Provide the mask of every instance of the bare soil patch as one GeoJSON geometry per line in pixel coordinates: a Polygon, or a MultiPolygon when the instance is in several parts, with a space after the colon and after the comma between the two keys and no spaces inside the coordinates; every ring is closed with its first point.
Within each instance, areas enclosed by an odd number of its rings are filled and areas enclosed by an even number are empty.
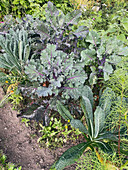
{"type": "MultiPolygon", "coordinates": [[[[9,161],[16,164],[16,165],[20,165],[22,166],[22,170],[49,170],[51,165],[55,162],[54,161],[68,148],[72,146],[65,146],[62,148],[58,148],[55,150],[51,150],[44,148],[40,148],[38,144],[37,143],[37,139],[32,139],[30,134],[33,134],[32,129],[27,127],[22,123],[21,122],[19,118],[17,118],[17,112],[11,109],[11,105],[10,104],[6,104],[3,108],[0,108],[0,147],[6,155],[8,157],[8,161],[9,161]]],[[[66,170],[75,170],[75,164],[71,166],[66,168],[64,169],[66,170]]],[[[3,90],[4,89],[0,88],[0,100],[3,98],[4,94],[3,90]]]]}

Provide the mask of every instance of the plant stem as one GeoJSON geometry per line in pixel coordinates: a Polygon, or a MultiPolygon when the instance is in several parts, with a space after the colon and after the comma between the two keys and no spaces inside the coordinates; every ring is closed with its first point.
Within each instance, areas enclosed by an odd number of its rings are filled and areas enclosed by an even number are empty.
{"type": "Polygon", "coordinates": [[[118,153],[120,158],[120,146],[121,140],[120,135],[120,131],[121,117],[121,110],[123,99],[123,94],[124,88],[122,86],[121,97],[121,102],[119,116],[119,120],[118,133],[118,153]]]}

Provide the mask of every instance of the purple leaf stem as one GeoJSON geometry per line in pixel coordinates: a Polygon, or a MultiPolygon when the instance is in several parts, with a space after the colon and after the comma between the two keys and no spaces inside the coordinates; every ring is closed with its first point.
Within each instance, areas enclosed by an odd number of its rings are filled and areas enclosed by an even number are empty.
{"type": "Polygon", "coordinates": [[[8,33],[4,32],[0,32],[0,34],[4,34],[3,35],[8,33]]]}
{"type": "Polygon", "coordinates": [[[67,68],[71,65],[69,65],[62,71],[65,71],[67,69],[69,69],[67,68]]]}
{"type": "Polygon", "coordinates": [[[49,106],[49,104],[48,103],[45,110],[44,113],[45,114],[49,106]]]}
{"type": "Polygon", "coordinates": [[[44,75],[35,70],[35,72],[42,76],[44,76],[44,75]]]}
{"type": "Polygon", "coordinates": [[[77,88],[65,87],[61,87],[64,89],[75,89],[77,88]]]}
{"type": "Polygon", "coordinates": [[[69,26],[69,25],[79,14],[80,16],[80,13],[76,15],[76,17],[74,17],[73,20],[72,18],[68,24],[67,22],[67,26],[69,26]]]}
{"type": "Polygon", "coordinates": [[[64,59],[64,64],[68,58],[67,56],[68,56],[67,54],[65,61],[64,59]]]}
{"type": "Polygon", "coordinates": [[[70,80],[75,78],[78,77],[81,77],[79,76],[73,76],[75,77],[71,77],[66,80],[70,80]]]}
{"type": "Polygon", "coordinates": [[[88,58],[91,58],[89,59],[93,60],[89,55],[88,58]]]}

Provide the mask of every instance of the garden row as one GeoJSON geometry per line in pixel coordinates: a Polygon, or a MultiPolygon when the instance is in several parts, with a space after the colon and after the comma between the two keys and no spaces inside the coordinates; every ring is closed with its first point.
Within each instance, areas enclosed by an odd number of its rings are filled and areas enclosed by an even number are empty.
{"type": "MultiPolygon", "coordinates": [[[[75,135],[82,135],[86,142],[79,143],[67,150],[51,168],[60,170],[69,165],[73,164],[82,154],[88,148],[95,152],[100,162],[107,170],[111,167],[123,169],[127,166],[128,146],[128,72],[128,18],[127,3],[122,3],[106,4],[95,2],[88,3],[84,9],[84,4],[75,4],[78,9],[70,12],[63,12],[55,6],[50,2],[44,5],[45,11],[36,16],[28,15],[21,18],[15,18],[8,16],[4,16],[4,21],[0,23],[0,83],[6,92],[5,98],[1,101],[1,107],[8,98],[12,103],[14,109],[23,108],[18,116],[29,119],[33,119],[38,122],[42,119],[41,132],[48,131],[52,133],[45,137],[45,139],[52,135],[58,141],[55,136],[58,135],[57,131],[62,131],[64,137],[69,134],[68,127],[70,123],[75,135]],[[113,165],[112,162],[103,161],[99,153],[103,151],[115,156],[119,163],[113,165]],[[59,122],[58,118],[53,118],[58,112],[66,125],[66,130],[57,128],[64,125],[57,126],[56,122],[59,122]],[[50,129],[46,128],[53,127],[50,129]]],[[[44,136],[42,136],[39,141],[43,140],[44,136]]]]}

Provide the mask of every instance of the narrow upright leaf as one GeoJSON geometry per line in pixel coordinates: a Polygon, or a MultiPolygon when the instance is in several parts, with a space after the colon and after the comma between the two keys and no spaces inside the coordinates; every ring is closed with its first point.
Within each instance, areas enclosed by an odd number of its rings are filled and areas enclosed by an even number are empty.
{"type": "Polygon", "coordinates": [[[98,106],[95,111],[94,114],[95,128],[95,133],[94,137],[96,138],[98,135],[101,130],[102,132],[103,127],[104,129],[105,118],[105,114],[101,107],[99,106],[98,106]]]}
{"type": "Polygon", "coordinates": [[[72,120],[73,118],[69,111],[68,110],[65,106],[63,106],[61,102],[57,101],[57,107],[58,111],[62,117],[66,120],[72,120]]]}
{"type": "Polygon", "coordinates": [[[78,129],[82,132],[86,134],[88,134],[88,132],[86,128],[81,121],[76,119],[72,119],[70,123],[72,127],[75,127],[73,128],[78,129]]]}
{"type": "Polygon", "coordinates": [[[85,106],[83,107],[82,108],[85,114],[86,119],[90,119],[93,123],[93,113],[92,106],[89,99],[85,96],[82,96],[82,101],[81,102],[82,106],[85,106]]]}

